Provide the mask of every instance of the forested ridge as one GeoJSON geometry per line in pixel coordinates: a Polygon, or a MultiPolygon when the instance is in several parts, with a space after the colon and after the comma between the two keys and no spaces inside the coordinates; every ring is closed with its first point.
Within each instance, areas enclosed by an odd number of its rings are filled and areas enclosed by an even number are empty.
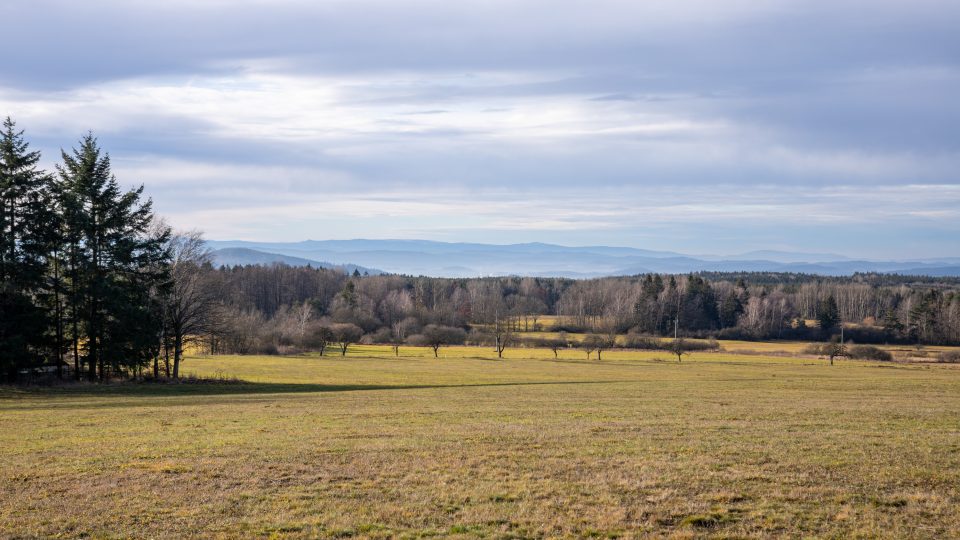
{"type": "Polygon", "coordinates": [[[646,275],[579,280],[560,278],[512,277],[456,279],[403,276],[350,276],[330,270],[278,265],[206,269],[207,286],[229,301],[223,306],[224,334],[210,335],[212,350],[226,352],[269,352],[298,345],[297,336],[313,336],[320,325],[355,324],[371,342],[401,341],[432,324],[472,331],[478,343],[498,324],[519,338],[525,332],[548,330],[598,334],[667,335],[746,339],[796,339],[827,340],[845,323],[849,337],[864,343],[904,343],[951,344],[960,342],[960,287],[940,278],[913,278],[912,284],[878,285],[864,282],[860,276],[781,283],[750,284],[746,278],[708,280],[700,275],[646,275]]]}
{"type": "Polygon", "coordinates": [[[438,346],[468,341],[495,345],[498,351],[517,345],[568,346],[553,340],[526,338],[522,334],[547,329],[557,332],[584,333],[601,348],[613,346],[615,335],[626,334],[635,338],[620,343],[643,345],[642,336],[675,335],[706,338],[828,340],[842,325],[853,339],[865,343],[960,344],[960,279],[860,273],[851,277],[828,277],[800,274],[746,273],[652,274],[584,280],[525,277],[454,279],[390,275],[366,276],[325,269],[279,265],[214,268],[200,232],[175,232],[154,216],[150,200],[143,199],[143,187],[125,191],[111,172],[110,160],[91,133],[81,138],[76,147],[62,153],[53,173],[38,168],[40,158],[8,117],[0,138],[0,379],[13,380],[26,371],[39,370],[97,381],[117,375],[179,376],[180,363],[189,346],[211,353],[270,353],[339,347],[345,355],[350,343],[361,342],[438,346]]]}

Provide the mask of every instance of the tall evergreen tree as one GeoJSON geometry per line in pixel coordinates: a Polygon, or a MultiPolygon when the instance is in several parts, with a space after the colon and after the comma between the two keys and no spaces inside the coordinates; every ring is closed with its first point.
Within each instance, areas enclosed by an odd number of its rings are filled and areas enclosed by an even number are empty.
{"type": "Polygon", "coordinates": [[[46,313],[37,304],[37,296],[42,290],[44,279],[45,254],[48,246],[48,224],[50,220],[46,190],[49,177],[36,167],[40,159],[40,152],[32,151],[13,121],[9,117],[4,120],[0,137],[0,370],[4,378],[12,378],[18,369],[41,362],[48,323],[46,313]]]}
{"type": "Polygon", "coordinates": [[[72,340],[75,353],[84,352],[88,379],[105,378],[109,367],[112,371],[141,365],[158,341],[159,323],[151,314],[150,292],[165,276],[165,261],[168,257],[164,247],[170,231],[149,234],[153,218],[151,201],[140,201],[144,186],[124,192],[111,172],[109,156],[102,153],[93,134],[87,134],[72,152],[62,152],[63,163],[57,167],[59,175],[58,190],[63,211],[66,246],[67,275],[71,283],[70,295],[72,340]]]}
{"type": "Polygon", "coordinates": [[[841,323],[839,309],[836,300],[832,294],[819,303],[817,307],[816,313],[820,326],[823,331],[830,331],[841,323]]]}
{"type": "Polygon", "coordinates": [[[719,324],[719,317],[715,293],[709,283],[698,275],[689,275],[681,306],[680,315],[680,324],[684,327],[691,330],[711,330],[717,328],[719,324]]]}
{"type": "Polygon", "coordinates": [[[731,291],[724,298],[719,307],[719,322],[721,328],[733,327],[737,325],[740,316],[744,311],[744,306],[741,302],[739,296],[735,291],[731,291]]]}

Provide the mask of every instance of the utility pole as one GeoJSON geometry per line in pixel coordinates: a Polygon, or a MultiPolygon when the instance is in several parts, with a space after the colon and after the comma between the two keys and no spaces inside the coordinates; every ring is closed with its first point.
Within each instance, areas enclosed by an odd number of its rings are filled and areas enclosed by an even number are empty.
{"type": "Polygon", "coordinates": [[[841,317],[840,325],[841,329],[840,350],[841,356],[846,356],[844,348],[844,328],[842,319],[841,317]]]}

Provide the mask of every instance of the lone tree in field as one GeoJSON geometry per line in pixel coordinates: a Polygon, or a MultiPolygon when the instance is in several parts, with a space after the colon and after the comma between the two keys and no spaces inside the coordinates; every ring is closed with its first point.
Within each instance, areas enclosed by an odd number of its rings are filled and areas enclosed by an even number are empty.
{"type": "Polygon", "coordinates": [[[557,360],[559,350],[564,349],[569,347],[569,342],[565,332],[561,332],[559,336],[545,339],[542,346],[544,346],[552,351],[557,360]]]}
{"type": "Polygon", "coordinates": [[[502,355],[505,348],[513,343],[513,333],[510,328],[510,325],[501,320],[501,319],[498,315],[495,320],[493,331],[493,340],[498,354],[498,358],[502,358],[502,355]]]}
{"type": "Polygon", "coordinates": [[[844,344],[840,340],[838,336],[833,336],[830,342],[824,345],[824,354],[828,356],[829,358],[830,365],[834,365],[834,358],[840,356],[846,357],[847,355],[844,344]]]}
{"type": "Polygon", "coordinates": [[[319,351],[320,356],[323,356],[327,347],[334,338],[333,332],[330,327],[321,324],[316,326],[314,330],[310,334],[308,344],[319,351]]]}
{"type": "Polygon", "coordinates": [[[363,334],[362,329],[357,325],[350,323],[339,323],[331,326],[330,331],[333,337],[333,341],[337,343],[341,352],[341,356],[345,356],[349,346],[359,341],[363,334]]]}
{"type": "Polygon", "coordinates": [[[684,338],[677,338],[670,343],[667,348],[672,354],[676,355],[678,359],[678,363],[682,363],[682,355],[689,354],[689,350],[685,341],[684,338]]]}
{"type": "Polygon", "coordinates": [[[433,351],[436,359],[437,358],[440,347],[447,345],[455,345],[464,343],[466,335],[463,329],[449,326],[431,324],[426,326],[421,334],[411,336],[410,340],[411,344],[430,347],[433,351]]]}
{"type": "Polygon", "coordinates": [[[596,344],[593,340],[589,338],[592,336],[586,336],[577,344],[578,348],[582,349],[586,354],[588,361],[590,358],[591,354],[596,348],[596,344]]]}

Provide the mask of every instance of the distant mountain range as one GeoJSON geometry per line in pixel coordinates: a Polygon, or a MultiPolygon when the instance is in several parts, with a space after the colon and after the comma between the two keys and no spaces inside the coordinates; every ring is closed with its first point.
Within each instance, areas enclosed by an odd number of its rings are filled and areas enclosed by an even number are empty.
{"type": "Polygon", "coordinates": [[[937,276],[960,276],[960,257],[902,261],[855,260],[839,255],[824,253],[813,254],[778,251],[755,251],[734,256],[690,256],[672,252],[622,247],[596,246],[572,247],[540,243],[499,245],[472,243],[452,243],[418,240],[309,240],[291,243],[232,241],[209,241],[217,265],[286,263],[294,266],[339,267],[348,272],[390,273],[444,277],[468,277],[501,275],[546,276],[582,278],[647,273],[685,273],[699,271],[745,271],[794,272],[827,275],[848,275],[858,272],[871,272],[937,276]]]}
{"type": "Polygon", "coordinates": [[[362,274],[382,274],[382,271],[351,264],[337,264],[312,260],[304,258],[246,248],[221,248],[212,251],[213,265],[218,266],[271,265],[279,262],[291,266],[311,266],[317,268],[325,268],[338,269],[348,273],[358,272],[362,274]]]}

